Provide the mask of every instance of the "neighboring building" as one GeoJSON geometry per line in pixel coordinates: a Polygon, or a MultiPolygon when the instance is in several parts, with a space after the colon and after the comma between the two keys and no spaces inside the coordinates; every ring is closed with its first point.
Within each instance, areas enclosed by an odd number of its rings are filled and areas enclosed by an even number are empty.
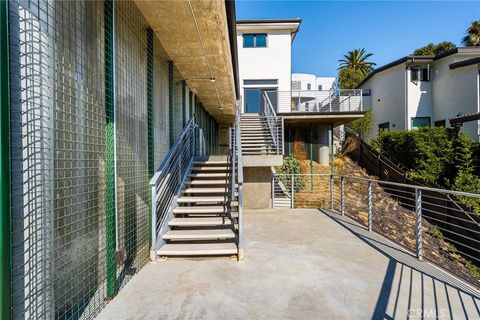
{"type": "MultiPolygon", "coordinates": [[[[374,128],[371,138],[376,138],[380,130],[408,130],[428,126],[449,126],[449,119],[461,115],[476,113],[480,112],[480,82],[479,78],[480,62],[480,48],[472,47],[468,48],[458,48],[436,56],[416,56],[412,55],[404,57],[373,71],[358,87],[363,89],[365,107],[373,109],[374,128]]],[[[464,123],[462,130],[478,141],[479,137],[479,121],[464,123]]]]}
{"type": "Polygon", "coordinates": [[[335,88],[335,77],[318,77],[312,74],[296,73],[292,73],[291,77],[292,81],[292,91],[328,91],[335,88]]]}
{"type": "Polygon", "coordinates": [[[285,153],[292,153],[294,141],[301,141],[305,144],[304,148],[309,150],[309,157],[316,160],[323,165],[329,165],[333,128],[363,116],[360,90],[344,91],[332,89],[335,78],[318,78],[314,75],[304,74],[291,74],[292,51],[291,47],[300,27],[301,19],[291,19],[237,20],[237,42],[238,52],[240,93],[243,97],[243,104],[242,113],[270,113],[272,108],[276,114],[283,117],[285,125],[285,153]]]}
{"type": "MultiPolygon", "coordinates": [[[[252,113],[259,113],[262,109],[262,93],[268,91],[280,91],[289,92],[291,89],[291,47],[301,23],[301,19],[291,19],[243,20],[237,20],[237,42],[239,66],[240,91],[244,98],[244,105],[243,112],[252,113]]],[[[288,112],[290,104],[288,102],[278,105],[279,111],[288,112]]]]}

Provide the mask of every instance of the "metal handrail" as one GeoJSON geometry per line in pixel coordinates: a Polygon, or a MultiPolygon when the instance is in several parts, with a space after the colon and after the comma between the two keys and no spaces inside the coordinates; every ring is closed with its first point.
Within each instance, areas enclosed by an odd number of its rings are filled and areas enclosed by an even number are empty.
{"type": "Polygon", "coordinates": [[[473,277],[470,271],[462,267],[469,264],[480,266],[480,215],[477,210],[477,204],[480,205],[480,194],[416,185],[379,180],[370,178],[337,174],[320,173],[312,174],[290,174],[276,173],[273,179],[279,181],[286,181],[291,191],[290,207],[311,207],[316,208],[327,207],[334,212],[349,216],[365,226],[368,230],[377,232],[398,243],[415,254],[419,260],[426,259],[479,286],[480,279],[473,277]],[[459,269],[453,269],[443,263],[437,252],[430,249],[448,247],[447,253],[461,257],[459,269]],[[473,199],[471,206],[464,203],[465,208],[458,208],[452,205],[450,196],[473,199]],[[399,219],[398,229],[386,228],[385,224],[392,220],[399,219]],[[308,179],[313,182],[316,176],[315,189],[307,186],[308,179]],[[424,247],[425,240],[429,246],[424,247]]]}
{"type": "Polygon", "coordinates": [[[167,226],[168,218],[176,204],[176,200],[179,194],[187,176],[195,156],[205,156],[205,140],[203,134],[203,130],[195,123],[195,119],[191,118],[174,144],[167,154],[156,172],[150,181],[151,191],[151,211],[152,226],[151,231],[152,245],[150,253],[150,257],[152,261],[156,261],[157,256],[156,252],[162,244],[161,233],[166,230],[167,226]]]}
{"type": "Polygon", "coordinates": [[[232,162],[232,179],[231,198],[232,200],[236,198],[238,202],[238,259],[242,261],[244,253],[243,232],[243,162],[242,155],[241,132],[241,123],[240,110],[241,102],[237,102],[237,110],[233,129],[234,133],[232,144],[231,154],[232,162]],[[237,172],[237,182],[238,186],[236,189],[235,178],[237,172]]]}
{"type": "Polygon", "coordinates": [[[276,150],[276,154],[284,154],[283,147],[284,143],[283,142],[283,127],[284,129],[283,121],[283,117],[279,117],[276,113],[272,103],[269,96],[267,92],[264,92],[263,95],[264,102],[263,117],[266,119],[275,150],[276,150]]]}

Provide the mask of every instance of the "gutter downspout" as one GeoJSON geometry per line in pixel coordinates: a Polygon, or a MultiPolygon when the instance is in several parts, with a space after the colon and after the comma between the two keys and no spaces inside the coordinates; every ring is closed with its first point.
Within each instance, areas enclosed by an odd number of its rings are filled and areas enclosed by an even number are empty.
{"type": "Polygon", "coordinates": [[[408,117],[408,83],[409,85],[408,76],[408,71],[411,65],[414,63],[415,59],[416,58],[411,58],[411,59],[410,63],[406,65],[405,72],[405,115],[405,130],[409,130],[408,117]]]}

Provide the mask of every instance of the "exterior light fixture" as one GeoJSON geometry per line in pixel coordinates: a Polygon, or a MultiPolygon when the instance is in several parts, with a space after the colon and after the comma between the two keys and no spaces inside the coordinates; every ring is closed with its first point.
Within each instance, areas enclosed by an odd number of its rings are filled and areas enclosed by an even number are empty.
{"type": "Polygon", "coordinates": [[[210,82],[214,83],[216,81],[215,78],[211,77],[213,78],[208,79],[210,80],[210,82]]]}

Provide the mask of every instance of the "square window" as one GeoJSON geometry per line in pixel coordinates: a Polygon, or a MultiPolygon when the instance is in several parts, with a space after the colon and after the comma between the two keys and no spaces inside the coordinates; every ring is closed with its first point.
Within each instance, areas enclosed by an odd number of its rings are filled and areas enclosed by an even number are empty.
{"type": "Polygon", "coordinates": [[[267,46],[267,34],[244,34],[243,37],[243,46],[244,48],[265,47],[267,46]]]}
{"type": "Polygon", "coordinates": [[[411,123],[412,129],[415,129],[425,127],[430,127],[430,117],[412,117],[411,119],[411,123]]]}
{"type": "Polygon", "coordinates": [[[257,34],[255,37],[255,47],[266,47],[266,38],[267,38],[266,34],[257,34]]]}
{"type": "Polygon", "coordinates": [[[243,35],[243,46],[247,48],[254,47],[254,40],[255,36],[252,34],[247,34],[243,35]]]}

